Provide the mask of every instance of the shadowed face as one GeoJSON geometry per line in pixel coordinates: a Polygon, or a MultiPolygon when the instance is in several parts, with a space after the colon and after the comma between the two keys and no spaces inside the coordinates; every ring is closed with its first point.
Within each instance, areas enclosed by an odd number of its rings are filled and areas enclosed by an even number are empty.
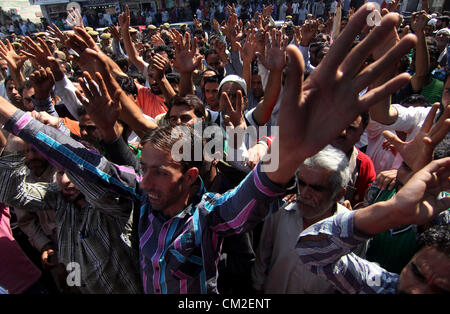
{"type": "Polygon", "coordinates": [[[429,246],[420,250],[406,266],[405,266],[400,275],[398,287],[398,291],[401,293],[416,294],[429,294],[444,293],[448,294],[450,291],[450,257],[434,247],[429,246]]]}

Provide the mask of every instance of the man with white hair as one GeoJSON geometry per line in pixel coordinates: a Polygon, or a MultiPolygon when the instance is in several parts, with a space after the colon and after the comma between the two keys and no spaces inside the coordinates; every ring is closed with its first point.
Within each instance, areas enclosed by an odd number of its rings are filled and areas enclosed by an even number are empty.
{"type": "Polygon", "coordinates": [[[278,212],[267,218],[264,224],[255,264],[252,270],[253,287],[258,291],[266,293],[332,293],[336,290],[331,284],[311,272],[299,262],[298,255],[295,250],[295,245],[299,234],[309,226],[321,220],[336,214],[349,211],[345,207],[338,203],[345,193],[350,177],[349,160],[342,151],[328,145],[320,152],[304,161],[299,167],[296,173],[297,191],[297,200],[286,204],[278,212]]]}

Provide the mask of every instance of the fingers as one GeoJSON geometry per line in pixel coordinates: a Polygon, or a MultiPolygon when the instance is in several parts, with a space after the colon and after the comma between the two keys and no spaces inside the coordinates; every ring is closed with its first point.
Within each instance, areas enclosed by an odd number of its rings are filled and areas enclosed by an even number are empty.
{"type": "Polygon", "coordinates": [[[366,3],[354,14],[338,38],[332,46],[329,52],[321,62],[321,66],[322,66],[332,73],[336,71],[341,63],[344,59],[351,48],[353,42],[356,37],[360,32],[363,27],[367,22],[367,16],[375,9],[374,5],[370,3],[366,3]]]}
{"type": "Polygon", "coordinates": [[[80,27],[74,27],[74,30],[75,32],[84,43],[83,47],[85,45],[90,48],[94,50],[97,50],[97,46],[94,40],[93,39],[87,32],[84,28],[80,27]]]}
{"type": "Polygon", "coordinates": [[[400,60],[402,56],[409,52],[415,45],[417,41],[416,35],[409,34],[402,38],[399,43],[380,59],[368,66],[359,74],[355,77],[355,88],[360,91],[368,86],[384,72],[388,69],[394,65],[400,60]]]}
{"type": "Polygon", "coordinates": [[[88,47],[87,43],[77,34],[69,34],[69,38],[66,42],[67,45],[74,50],[80,55],[85,51],[88,47]]]}
{"type": "Polygon", "coordinates": [[[243,111],[242,109],[244,102],[242,92],[243,91],[239,90],[235,93],[237,94],[236,97],[237,102],[236,103],[236,112],[241,113],[241,116],[243,111]]]}
{"type": "Polygon", "coordinates": [[[377,47],[384,42],[379,38],[388,40],[392,33],[394,28],[399,22],[400,18],[398,14],[390,14],[382,19],[380,26],[375,27],[373,31],[369,33],[369,34],[361,43],[356,46],[344,60],[340,69],[345,75],[349,75],[351,77],[355,76],[360,70],[361,66],[376,46],[377,47]]]}
{"type": "MultiPolygon", "coordinates": [[[[87,97],[84,97],[78,89],[74,91],[76,92],[75,93],[78,99],[82,104],[85,107],[89,106],[89,101],[85,98],[87,97]]],[[[80,77],[79,82],[81,79],[80,77]]]]}
{"type": "MultiPolygon", "coordinates": [[[[364,96],[360,98],[360,106],[366,110],[371,106],[392,95],[403,86],[407,84],[410,80],[410,75],[406,73],[402,73],[387,82],[381,86],[368,91],[364,96]]],[[[360,86],[355,86],[356,90],[359,90],[360,86]]]]}
{"type": "Polygon", "coordinates": [[[426,117],[420,130],[423,132],[428,133],[433,125],[433,123],[436,113],[439,108],[439,103],[435,103],[431,108],[430,111],[426,117]]]}
{"type": "Polygon", "coordinates": [[[220,95],[221,108],[224,108],[227,115],[229,115],[233,113],[234,111],[233,107],[228,96],[226,92],[222,92],[221,97],[220,95]]]}
{"type": "MultiPolygon", "coordinates": [[[[299,49],[295,46],[289,45],[286,50],[287,56],[287,64],[285,84],[282,99],[282,104],[292,104],[293,102],[300,101],[301,97],[302,88],[303,82],[303,75],[305,70],[305,66],[304,62],[303,57],[299,49]]],[[[298,105],[298,102],[295,104],[298,105]]]]}
{"type": "Polygon", "coordinates": [[[41,38],[37,38],[38,41],[43,50],[43,52],[47,55],[51,56],[52,54],[46,43],[41,38]]]}
{"type": "Polygon", "coordinates": [[[89,102],[93,102],[95,96],[99,94],[95,87],[94,89],[93,86],[94,86],[92,78],[89,73],[85,71],[83,74],[84,80],[81,78],[78,80],[83,91],[85,96],[88,98],[89,102]]]}
{"type": "MultiPolygon", "coordinates": [[[[100,88],[101,95],[107,98],[110,98],[108,91],[102,76],[99,72],[95,72],[95,79],[100,88]]],[[[98,96],[98,93],[97,94],[98,96]]]]}
{"type": "Polygon", "coordinates": [[[400,152],[402,147],[405,143],[399,137],[393,133],[389,131],[383,131],[382,135],[383,135],[388,142],[395,147],[396,150],[400,152]]]}

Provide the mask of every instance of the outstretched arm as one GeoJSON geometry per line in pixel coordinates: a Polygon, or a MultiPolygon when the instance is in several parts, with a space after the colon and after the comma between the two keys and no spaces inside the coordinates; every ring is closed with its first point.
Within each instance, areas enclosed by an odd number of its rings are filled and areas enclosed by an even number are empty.
{"type": "Polygon", "coordinates": [[[282,36],[281,31],[273,30],[270,37],[267,32],[266,37],[266,48],[263,53],[265,54],[257,53],[259,60],[264,66],[264,67],[270,71],[267,84],[265,88],[264,97],[262,101],[258,104],[253,113],[253,119],[260,125],[264,125],[269,121],[280,94],[282,81],[283,69],[285,64],[286,54],[286,49],[287,41],[282,36]]]}
{"type": "Polygon", "coordinates": [[[130,22],[130,14],[129,9],[127,4],[125,7],[125,12],[123,12],[119,15],[118,19],[120,27],[120,31],[124,42],[125,51],[131,63],[135,65],[138,69],[141,74],[145,71],[146,64],[143,60],[139,55],[133,43],[129,32],[130,22]]]}
{"type": "MultiPolygon", "coordinates": [[[[287,65],[285,85],[282,96],[278,121],[279,133],[272,143],[268,155],[272,152],[275,147],[279,146],[279,164],[284,166],[266,174],[272,181],[281,184],[287,184],[297,168],[306,158],[315,154],[328,144],[361,113],[367,110],[373,105],[398,89],[409,80],[409,74],[400,74],[376,89],[371,90],[362,97],[359,96],[360,92],[382,74],[387,67],[391,67],[396,62],[415,45],[416,39],[414,35],[407,35],[390,50],[375,62],[361,70],[361,66],[372,51],[378,46],[383,44],[378,40],[391,32],[398,22],[399,16],[395,14],[388,14],[382,20],[380,26],[375,28],[365,39],[350,51],[351,46],[356,36],[366,24],[366,20],[373,7],[370,3],[363,6],[352,18],[340,36],[316,70],[303,83],[304,63],[300,51],[295,46],[287,46],[287,65]]],[[[263,171],[265,165],[263,161],[263,171]]]]}

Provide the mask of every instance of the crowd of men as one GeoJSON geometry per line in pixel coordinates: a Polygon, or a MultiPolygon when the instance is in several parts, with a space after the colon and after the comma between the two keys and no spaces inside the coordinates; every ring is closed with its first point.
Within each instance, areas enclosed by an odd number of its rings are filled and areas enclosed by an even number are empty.
{"type": "Polygon", "coordinates": [[[68,11],[69,32],[51,24],[46,31],[26,36],[14,35],[0,42],[0,122],[3,127],[0,133],[0,292],[14,294],[180,294],[217,293],[221,294],[440,293],[450,292],[450,162],[449,151],[450,109],[450,33],[447,16],[432,15],[426,5],[409,17],[399,15],[395,0],[379,13],[371,3],[345,13],[339,1],[327,20],[308,16],[299,24],[289,17],[281,27],[274,24],[272,5],[264,5],[253,16],[243,20],[236,14],[236,6],[225,6],[228,17],[222,23],[214,19],[210,31],[196,18],[191,26],[150,25],[143,31],[133,28],[128,7],[101,34],[85,23],[77,10],[68,11]],[[373,14],[379,17],[380,24],[373,25],[373,14]]]}

